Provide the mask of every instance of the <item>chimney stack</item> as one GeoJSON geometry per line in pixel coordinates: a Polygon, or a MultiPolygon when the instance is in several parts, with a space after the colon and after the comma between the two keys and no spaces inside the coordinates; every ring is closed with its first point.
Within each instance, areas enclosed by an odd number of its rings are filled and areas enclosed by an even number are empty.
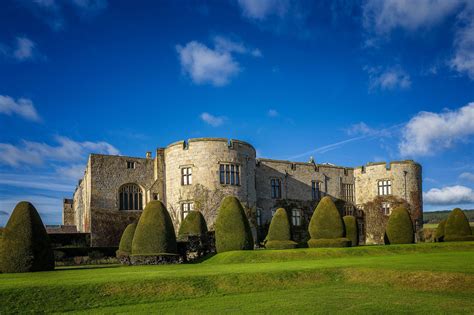
{"type": "Polygon", "coordinates": [[[146,153],[146,157],[147,159],[151,159],[152,155],[151,151],[147,151],[146,153]]]}

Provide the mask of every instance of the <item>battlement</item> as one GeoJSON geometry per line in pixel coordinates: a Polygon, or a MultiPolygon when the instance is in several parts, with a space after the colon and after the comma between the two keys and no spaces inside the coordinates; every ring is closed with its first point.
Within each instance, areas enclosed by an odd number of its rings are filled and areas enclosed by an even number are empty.
{"type": "Polygon", "coordinates": [[[391,161],[387,163],[388,162],[369,162],[362,166],[355,167],[354,170],[357,172],[365,173],[367,170],[372,169],[379,169],[383,168],[387,171],[391,171],[392,170],[394,165],[400,165],[405,166],[410,168],[412,167],[421,168],[420,164],[412,160],[402,160],[400,161],[391,161]]]}
{"type": "Polygon", "coordinates": [[[227,145],[228,148],[235,149],[237,144],[239,146],[244,146],[249,148],[255,152],[256,152],[255,148],[249,143],[241,140],[234,139],[228,138],[230,139],[224,138],[214,138],[211,137],[207,138],[193,138],[186,140],[182,140],[174,142],[170,144],[165,149],[169,149],[176,146],[181,146],[183,150],[189,149],[190,146],[192,146],[192,143],[205,142],[211,143],[214,142],[219,142],[227,145]]]}

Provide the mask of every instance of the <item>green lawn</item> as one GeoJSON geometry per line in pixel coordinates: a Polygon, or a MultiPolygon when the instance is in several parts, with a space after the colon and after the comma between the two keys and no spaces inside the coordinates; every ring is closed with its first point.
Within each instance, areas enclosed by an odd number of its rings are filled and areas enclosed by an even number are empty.
{"type": "Polygon", "coordinates": [[[372,246],[338,249],[300,249],[280,251],[261,251],[230,252],[217,255],[200,264],[126,267],[120,266],[102,266],[75,268],[61,268],[56,271],[24,274],[0,274],[0,314],[29,312],[124,313],[166,312],[171,313],[335,313],[474,313],[474,242],[458,243],[437,243],[395,246],[372,246]]]}
{"type": "MultiPolygon", "coordinates": [[[[424,228],[436,229],[438,225],[437,223],[427,223],[423,225],[423,229],[424,228]]],[[[474,229],[474,222],[469,222],[469,223],[472,229],[473,227],[474,229]]]]}

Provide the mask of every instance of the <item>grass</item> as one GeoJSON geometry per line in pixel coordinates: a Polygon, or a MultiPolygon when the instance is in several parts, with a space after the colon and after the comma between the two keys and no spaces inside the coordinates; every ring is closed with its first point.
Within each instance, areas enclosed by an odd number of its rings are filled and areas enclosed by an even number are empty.
{"type": "Polygon", "coordinates": [[[474,313],[474,263],[474,242],[385,246],[372,246],[338,249],[309,249],[242,251],[219,254],[199,264],[156,266],[97,266],[60,268],[56,271],[21,274],[0,274],[0,313],[46,312],[101,313],[244,313],[401,313],[474,313]]]}

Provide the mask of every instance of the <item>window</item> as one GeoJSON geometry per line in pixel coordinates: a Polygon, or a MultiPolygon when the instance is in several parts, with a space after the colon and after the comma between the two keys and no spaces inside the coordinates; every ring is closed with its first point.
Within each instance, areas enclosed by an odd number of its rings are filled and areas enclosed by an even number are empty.
{"type": "Polygon", "coordinates": [[[312,199],[315,200],[319,200],[321,197],[321,182],[319,181],[312,181],[312,199]]]}
{"type": "Polygon", "coordinates": [[[261,226],[262,225],[261,210],[262,209],[258,208],[256,210],[256,220],[257,226],[261,226]]]}
{"type": "Polygon", "coordinates": [[[275,179],[271,179],[271,197],[274,199],[280,199],[281,197],[281,180],[276,178],[275,179]]]}
{"type": "Polygon", "coordinates": [[[134,184],[124,184],[119,190],[119,210],[143,210],[143,204],[142,191],[138,185],[134,184]]]}
{"type": "Polygon", "coordinates": [[[219,173],[220,183],[222,184],[238,186],[240,185],[240,166],[236,164],[220,164],[220,169],[219,173]]]}
{"type": "Polygon", "coordinates": [[[194,208],[194,204],[191,202],[185,202],[181,204],[181,220],[185,220],[184,219],[194,208]]]}
{"type": "Polygon", "coordinates": [[[292,212],[292,225],[295,226],[301,226],[301,219],[302,215],[301,214],[301,210],[299,209],[293,209],[292,212]]]}
{"type": "Polygon", "coordinates": [[[136,165],[136,162],[132,161],[127,161],[127,169],[135,169],[136,165]]]}
{"type": "Polygon", "coordinates": [[[153,193],[153,200],[159,200],[159,194],[157,193],[153,193]]]}
{"type": "Polygon", "coordinates": [[[391,180],[381,180],[379,181],[378,182],[378,195],[390,195],[392,194],[391,189],[391,180]]]}
{"type": "Polygon", "coordinates": [[[383,214],[389,216],[391,212],[390,203],[384,202],[382,204],[382,210],[383,214]]]}
{"type": "Polygon", "coordinates": [[[342,195],[342,199],[346,200],[345,201],[353,203],[354,201],[354,185],[352,184],[346,184],[342,183],[341,185],[342,195]]]}
{"type": "Polygon", "coordinates": [[[185,167],[181,168],[181,179],[182,177],[181,184],[184,185],[191,185],[192,183],[192,168],[190,167],[185,167]]]}

